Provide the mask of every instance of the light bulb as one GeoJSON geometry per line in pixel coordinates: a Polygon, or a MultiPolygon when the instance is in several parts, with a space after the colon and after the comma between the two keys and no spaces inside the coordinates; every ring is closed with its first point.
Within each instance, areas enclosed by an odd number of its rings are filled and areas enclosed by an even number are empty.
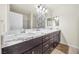
{"type": "Polygon", "coordinates": [[[45,13],[47,13],[47,9],[46,8],[45,13]]]}
{"type": "Polygon", "coordinates": [[[40,10],[42,10],[42,6],[40,6],[40,10]]]}
{"type": "Polygon", "coordinates": [[[45,8],[43,8],[43,11],[45,11],[45,8]]]}

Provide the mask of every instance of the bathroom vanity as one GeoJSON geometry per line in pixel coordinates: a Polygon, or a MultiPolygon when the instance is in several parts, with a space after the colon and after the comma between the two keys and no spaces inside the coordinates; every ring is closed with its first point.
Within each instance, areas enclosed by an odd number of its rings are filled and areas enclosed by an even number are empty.
{"type": "MultiPolygon", "coordinates": [[[[39,36],[33,37],[31,39],[23,41],[19,43],[14,44],[9,46],[6,46],[2,48],[2,53],[5,54],[50,54],[57,45],[59,44],[60,40],[60,30],[54,30],[56,31],[52,31],[48,33],[45,33],[41,32],[43,33],[39,36]]],[[[40,32],[35,33],[37,34],[40,32]]],[[[26,34],[26,36],[27,36],[27,35],[26,34]]]]}

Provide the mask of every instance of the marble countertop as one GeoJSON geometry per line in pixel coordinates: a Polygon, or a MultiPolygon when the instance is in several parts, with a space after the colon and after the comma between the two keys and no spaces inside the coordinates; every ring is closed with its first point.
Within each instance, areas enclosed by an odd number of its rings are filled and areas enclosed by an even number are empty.
{"type": "Polygon", "coordinates": [[[49,29],[42,29],[38,30],[34,29],[35,30],[25,30],[25,32],[23,32],[16,34],[4,35],[3,39],[2,42],[3,40],[2,44],[2,48],[16,44],[26,41],[39,37],[40,37],[47,34],[57,31],[59,31],[59,29],[51,29],[53,30],[49,29]]]}

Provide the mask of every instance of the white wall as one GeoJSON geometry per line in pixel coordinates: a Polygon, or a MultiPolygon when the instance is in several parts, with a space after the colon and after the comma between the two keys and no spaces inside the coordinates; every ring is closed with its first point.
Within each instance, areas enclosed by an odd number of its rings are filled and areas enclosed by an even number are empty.
{"type": "Polygon", "coordinates": [[[1,5],[0,3],[0,54],[1,52],[1,34],[2,34],[8,31],[8,20],[7,22],[8,16],[7,18],[9,10],[9,5],[3,4],[1,5]]]}
{"type": "Polygon", "coordinates": [[[78,32],[79,26],[79,5],[59,5],[54,9],[53,14],[53,16],[60,16],[60,22],[61,36],[61,43],[66,44],[67,44],[74,47],[79,48],[79,35],[78,37],[79,33],[79,30],[78,32]]]}

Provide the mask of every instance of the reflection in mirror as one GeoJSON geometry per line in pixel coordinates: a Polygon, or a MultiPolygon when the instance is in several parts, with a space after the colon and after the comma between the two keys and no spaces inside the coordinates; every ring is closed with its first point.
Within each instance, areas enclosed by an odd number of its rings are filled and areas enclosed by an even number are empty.
{"type": "Polygon", "coordinates": [[[53,19],[49,18],[47,20],[47,26],[52,26],[52,20],[53,19]]]}
{"type": "Polygon", "coordinates": [[[55,22],[56,27],[57,26],[59,26],[59,18],[60,17],[56,16],[53,18],[55,22]]]}
{"type": "Polygon", "coordinates": [[[53,19],[51,18],[47,18],[47,28],[52,29],[53,27],[53,19]]]}
{"type": "Polygon", "coordinates": [[[46,16],[47,12],[47,8],[43,5],[40,4],[36,6],[36,9],[37,13],[35,18],[36,20],[36,28],[39,28],[37,29],[41,28],[45,28],[45,20],[48,18],[46,16]]]}

